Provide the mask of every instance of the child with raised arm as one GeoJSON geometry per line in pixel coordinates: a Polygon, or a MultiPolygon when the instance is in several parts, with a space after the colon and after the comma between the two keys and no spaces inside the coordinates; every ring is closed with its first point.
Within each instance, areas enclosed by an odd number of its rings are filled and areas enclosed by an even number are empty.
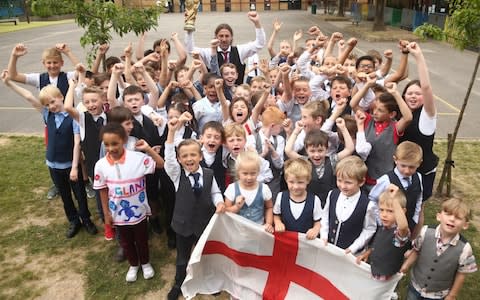
{"type": "MultiPolygon", "coordinates": [[[[328,135],[324,132],[318,129],[315,129],[309,132],[305,137],[305,148],[308,159],[312,166],[312,170],[311,181],[308,186],[307,189],[317,195],[320,199],[323,207],[325,205],[329,191],[335,187],[335,170],[337,162],[347,157],[353,153],[354,147],[353,142],[345,126],[345,121],[341,118],[337,118],[337,124],[339,130],[343,132],[345,140],[345,148],[340,152],[327,156],[328,142],[328,135]]],[[[288,140],[285,148],[285,152],[289,158],[298,158],[302,156],[293,150],[293,142],[298,133],[302,128],[300,122],[297,122],[295,129],[288,140]]]]}
{"type": "Polygon", "coordinates": [[[312,167],[310,163],[302,158],[296,158],[285,161],[285,167],[284,172],[288,190],[279,193],[275,202],[273,210],[274,218],[275,232],[292,231],[306,233],[307,239],[314,239],[318,237],[320,230],[320,220],[322,217],[322,210],[319,198],[315,194],[308,192],[306,188],[311,179],[312,167]]]}
{"type": "Polygon", "coordinates": [[[67,239],[75,236],[83,225],[89,234],[93,235],[97,233],[97,229],[90,219],[90,213],[88,207],[84,183],[82,176],[82,172],[78,170],[80,154],[80,130],[78,124],[65,111],[63,102],[64,98],[60,90],[51,84],[41,89],[39,99],[35,98],[31,92],[10,81],[8,71],[3,71],[1,78],[6,85],[29,102],[37,111],[41,113],[47,128],[49,137],[46,152],[46,163],[49,169],[50,175],[59,191],[63,204],[65,214],[70,224],[66,234],[67,239]],[[72,198],[72,190],[78,203],[78,211],[75,205],[72,198]]]}
{"type": "Polygon", "coordinates": [[[127,283],[136,281],[140,264],[145,280],[154,277],[154,271],[149,261],[147,218],[151,213],[145,188],[145,175],[153,173],[156,168],[162,168],[164,162],[157,152],[150,147],[144,140],[138,140],[135,146],[138,151],[133,151],[123,148],[127,141],[127,133],[119,123],[108,124],[102,128],[100,135],[107,151],[107,155],[96,163],[95,168],[94,188],[99,190],[105,216],[105,224],[114,225],[119,232],[121,245],[130,265],[126,278],[127,283]]]}
{"type": "Polygon", "coordinates": [[[414,239],[423,225],[422,208],[423,203],[422,190],[422,175],[416,171],[422,160],[422,151],[419,145],[412,142],[406,141],[398,144],[393,158],[395,163],[395,168],[379,178],[376,184],[371,190],[369,194],[369,199],[374,202],[378,203],[379,196],[386,188],[390,184],[396,185],[403,194],[405,194],[407,200],[406,211],[408,226],[414,239]]]}
{"type": "Polygon", "coordinates": [[[260,158],[256,152],[250,151],[245,151],[238,155],[236,162],[237,181],[229,185],[224,193],[226,210],[240,215],[258,224],[263,225],[265,230],[270,233],[273,233],[272,194],[270,190],[266,184],[257,181],[257,177],[259,173],[261,163],[260,158]]]}
{"type": "MultiPolygon", "coordinates": [[[[365,113],[365,134],[367,142],[371,144],[372,148],[366,161],[368,171],[365,188],[369,191],[376,183],[376,180],[381,176],[391,170],[393,163],[393,154],[399,141],[399,137],[402,136],[405,129],[412,119],[412,114],[408,107],[401,97],[397,90],[396,84],[389,82],[386,86],[388,92],[380,94],[376,99],[373,114],[365,113]],[[397,109],[401,112],[401,117],[396,121],[397,109]]],[[[369,83],[353,97],[350,103],[353,110],[355,111],[359,109],[358,104],[362,96],[371,85],[371,79],[369,83]]]]}
{"type": "Polygon", "coordinates": [[[176,195],[176,199],[173,216],[172,227],[176,234],[177,249],[175,282],[167,297],[170,300],[178,299],[181,294],[181,286],[186,276],[186,269],[191,253],[193,246],[198,240],[208,223],[210,219],[215,212],[219,213],[224,211],[225,207],[222,196],[215,179],[212,170],[199,166],[202,159],[201,145],[196,141],[191,139],[184,140],[180,143],[175,152],[174,139],[174,135],[179,122],[174,118],[168,122],[169,130],[165,146],[165,170],[175,186],[176,195]]]}
{"type": "Polygon", "coordinates": [[[387,281],[400,270],[404,259],[404,255],[408,248],[408,243],[410,235],[406,214],[406,200],[405,196],[395,184],[389,184],[384,191],[380,194],[378,202],[379,212],[379,216],[381,223],[377,228],[370,247],[366,252],[357,257],[357,262],[364,260],[368,257],[373,278],[377,280],[387,281]]]}
{"type": "Polygon", "coordinates": [[[340,248],[345,249],[345,252],[355,254],[365,247],[375,232],[376,230],[376,221],[374,205],[368,198],[367,194],[360,189],[364,183],[367,170],[365,163],[358,156],[351,156],[344,159],[337,164],[336,173],[336,183],[339,189],[333,189],[328,195],[324,211],[326,216],[322,218],[321,225],[321,239],[335,245],[340,248]]]}
{"type": "Polygon", "coordinates": [[[418,236],[413,242],[413,251],[402,266],[401,271],[404,273],[415,263],[411,271],[411,277],[410,284],[408,288],[407,300],[436,299],[454,300],[458,298],[461,289],[467,274],[477,271],[477,266],[470,243],[461,235],[461,231],[468,229],[471,212],[467,204],[460,199],[456,198],[450,198],[442,203],[441,211],[437,213],[437,220],[440,224],[436,227],[424,226],[418,236]]]}

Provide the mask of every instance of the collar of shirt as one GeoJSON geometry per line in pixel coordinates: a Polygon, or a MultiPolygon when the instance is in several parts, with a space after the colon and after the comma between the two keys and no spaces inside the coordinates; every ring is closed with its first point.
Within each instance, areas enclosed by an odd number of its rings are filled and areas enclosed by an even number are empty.
{"type": "Polygon", "coordinates": [[[134,117],[143,127],[143,114],[137,114],[139,115],[134,115],[134,117]]]}
{"type": "Polygon", "coordinates": [[[444,244],[441,240],[440,224],[436,228],[435,233],[435,237],[437,241],[437,245],[449,245],[456,246],[458,241],[459,241],[460,237],[459,233],[458,235],[457,233],[456,236],[451,239],[448,243],[444,244]]]}
{"type": "Polygon", "coordinates": [[[400,180],[400,181],[404,187],[408,187],[408,186],[412,181],[412,176],[407,177],[401,174],[397,167],[395,167],[394,170],[394,172],[400,180]],[[408,178],[409,182],[406,182],[406,178],[408,178]]]}
{"type": "Polygon", "coordinates": [[[221,49],[218,45],[217,50],[217,52],[222,52],[220,53],[227,52],[231,52],[231,46],[229,46],[227,50],[225,50],[221,49]]]}
{"type": "Polygon", "coordinates": [[[376,135],[378,135],[384,131],[390,124],[391,121],[386,121],[382,122],[374,122],[375,130],[376,135]]]}
{"type": "Polygon", "coordinates": [[[103,112],[101,114],[94,116],[93,114],[92,116],[95,122],[97,121],[99,117],[102,117],[104,121],[104,124],[106,124],[107,117],[106,116],[105,112],[101,111],[103,112]]]}
{"type": "Polygon", "coordinates": [[[203,170],[201,166],[199,166],[199,167],[196,171],[192,172],[187,172],[189,171],[185,170],[185,174],[187,177],[188,179],[190,175],[190,174],[197,173],[199,173],[201,178],[202,176],[203,178],[203,170]]]}
{"type": "Polygon", "coordinates": [[[126,149],[124,147],[124,151],[122,155],[119,160],[114,160],[108,152],[106,156],[107,161],[110,165],[114,165],[115,163],[120,164],[124,164],[125,162],[126,153],[126,149]]]}

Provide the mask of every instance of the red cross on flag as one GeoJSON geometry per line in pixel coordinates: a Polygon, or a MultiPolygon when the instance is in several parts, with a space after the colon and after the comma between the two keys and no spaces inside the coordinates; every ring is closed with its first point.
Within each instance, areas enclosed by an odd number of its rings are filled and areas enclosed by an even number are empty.
{"type": "Polygon", "coordinates": [[[182,286],[182,293],[188,300],[198,294],[211,294],[224,290],[239,299],[267,299],[271,300],[286,299],[325,299],[330,300],[353,299],[389,299],[401,275],[397,274],[387,282],[372,280],[369,264],[356,265],[354,255],[346,255],[343,250],[331,245],[325,246],[321,240],[307,240],[304,234],[292,232],[279,233],[272,235],[264,231],[262,227],[238,215],[228,213],[214,215],[201,237],[192,254],[187,270],[187,276],[182,286]]]}

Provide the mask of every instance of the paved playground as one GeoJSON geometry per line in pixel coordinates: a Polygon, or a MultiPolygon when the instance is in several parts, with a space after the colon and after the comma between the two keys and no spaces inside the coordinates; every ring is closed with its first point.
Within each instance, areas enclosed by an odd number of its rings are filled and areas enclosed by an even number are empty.
{"type": "MultiPolygon", "coordinates": [[[[426,58],[439,112],[437,130],[437,138],[445,138],[448,133],[453,131],[473,69],[477,53],[468,51],[460,52],[447,44],[438,42],[419,42],[426,58]]],[[[67,43],[78,57],[84,60],[85,52],[79,44],[79,39],[84,30],[71,23],[0,34],[0,68],[6,68],[11,50],[16,43],[24,43],[28,48],[29,53],[18,61],[18,70],[22,72],[43,71],[40,59],[42,50],[57,43],[67,43]]],[[[27,103],[0,83],[0,133],[42,134],[43,130],[41,118],[27,103]]],[[[313,15],[308,11],[260,12],[261,22],[265,29],[268,38],[272,30],[272,23],[276,18],[284,23],[277,39],[276,48],[281,39],[290,39],[297,28],[306,31],[311,25],[317,25],[327,34],[337,31],[344,32],[346,37],[350,37],[347,31],[352,22],[326,22],[321,15],[313,15]]],[[[213,35],[214,28],[221,23],[229,23],[234,31],[234,43],[246,42],[254,38],[253,24],[247,19],[246,12],[218,13],[199,13],[197,20],[197,29],[195,37],[197,46],[207,46],[213,35]]],[[[480,94],[479,77],[477,77],[459,135],[462,138],[480,138],[480,94]]],[[[173,31],[183,36],[183,15],[178,13],[161,15],[157,30],[148,33],[146,47],[159,37],[169,37],[173,31]]],[[[395,42],[368,42],[360,39],[356,51],[361,55],[370,49],[376,49],[380,51],[390,48],[397,52],[395,42]]],[[[113,55],[120,55],[129,41],[136,43],[137,39],[132,33],[121,38],[116,36],[108,52],[113,55]]],[[[409,68],[409,79],[416,79],[416,64],[410,59],[409,68]]],[[[74,67],[66,60],[64,70],[70,70],[74,67]]],[[[260,54],[261,57],[269,57],[265,48],[260,54]]],[[[393,69],[398,65],[398,55],[394,58],[393,69]]]]}

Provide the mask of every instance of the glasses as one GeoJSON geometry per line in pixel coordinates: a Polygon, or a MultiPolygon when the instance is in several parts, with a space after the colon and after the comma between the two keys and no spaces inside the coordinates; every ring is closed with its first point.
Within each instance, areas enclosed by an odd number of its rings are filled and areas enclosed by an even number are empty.
{"type": "Polygon", "coordinates": [[[359,68],[370,68],[368,69],[375,67],[371,64],[361,64],[360,63],[359,68]]]}

